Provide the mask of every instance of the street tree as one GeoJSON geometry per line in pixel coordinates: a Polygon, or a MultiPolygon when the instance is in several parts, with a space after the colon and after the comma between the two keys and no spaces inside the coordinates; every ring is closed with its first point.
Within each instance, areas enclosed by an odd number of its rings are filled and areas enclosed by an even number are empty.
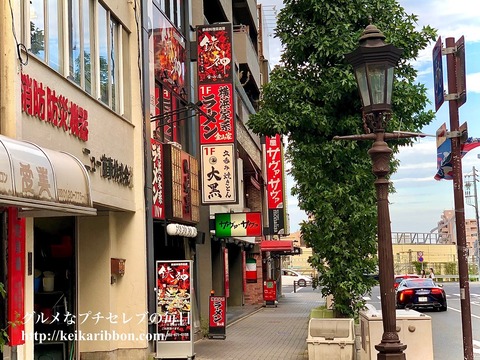
{"type": "MultiPolygon", "coordinates": [[[[386,130],[418,131],[434,119],[434,113],[426,109],[428,99],[425,86],[416,81],[417,72],[411,62],[435,37],[435,30],[428,26],[417,29],[417,15],[407,13],[395,0],[333,0],[329,1],[311,0],[285,0],[277,19],[275,34],[281,41],[283,48],[280,62],[270,74],[270,81],[263,87],[260,110],[247,123],[256,134],[272,136],[277,133],[284,135],[288,143],[286,157],[291,163],[290,173],[296,181],[291,193],[297,196],[300,208],[311,216],[311,220],[301,223],[301,232],[305,242],[314,250],[309,262],[320,273],[319,280],[324,295],[333,294],[336,316],[358,315],[358,310],[365,305],[361,296],[371,290],[375,280],[363,275],[376,272],[376,199],[371,159],[366,153],[372,144],[368,141],[333,141],[334,136],[361,134],[363,130],[360,99],[352,67],[345,60],[345,54],[355,50],[362,32],[371,21],[385,34],[386,42],[404,50],[396,70],[392,103],[393,117],[386,130]]],[[[412,140],[403,139],[389,143],[395,154],[401,145],[411,145],[412,140]]],[[[393,173],[399,162],[392,158],[391,165],[393,173]]]]}

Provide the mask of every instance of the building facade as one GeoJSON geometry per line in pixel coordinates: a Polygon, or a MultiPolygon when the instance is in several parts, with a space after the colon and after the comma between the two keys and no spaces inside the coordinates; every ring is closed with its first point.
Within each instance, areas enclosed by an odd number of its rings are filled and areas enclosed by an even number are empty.
{"type": "MultiPolygon", "coordinates": [[[[159,0],[118,1],[114,0],[42,0],[27,2],[3,2],[0,11],[5,21],[1,23],[2,49],[0,63],[0,193],[2,237],[0,282],[6,284],[7,298],[0,303],[3,319],[0,328],[7,328],[7,321],[19,321],[20,326],[9,329],[10,340],[2,359],[34,359],[46,356],[62,359],[143,359],[178,340],[171,328],[178,325],[161,322],[179,311],[164,305],[166,293],[174,291],[189,299],[180,312],[186,314],[190,334],[200,333],[201,324],[208,320],[211,292],[226,297],[226,306],[262,305],[264,280],[280,278],[280,254],[293,248],[291,241],[281,242],[287,230],[284,195],[282,141],[276,138],[262,140],[247,128],[248,117],[258,109],[261,86],[268,81],[269,65],[265,57],[260,8],[254,0],[215,1],[159,0]],[[216,218],[233,215],[246,218],[241,223],[246,233],[219,234],[216,218]],[[212,78],[205,69],[229,70],[229,76],[212,78]],[[216,51],[226,45],[229,50],[220,57],[216,51]],[[145,335],[162,333],[160,342],[145,335]],[[257,232],[247,231],[245,224],[255,225],[257,232]],[[58,333],[74,335],[52,339],[58,333]],[[45,341],[34,334],[50,336],[45,341]],[[226,173],[227,162],[233,171],[226,173]],[[218,180],[216,171],[224,171],[218,180]]],[[[228,220],[226,228],[234,230],[236,220],[228,220]]]]}
{"type": "Polygon", "coordinates": [[[4,358],[31,359],[47,356],[64,359],[93,358],[99,353],[127,358],[143,358],[147,352],[147,340],[114,340],[80,341],[73,336],[52,338],[53,334],[99,334],[103,332],[131,335],[137,339],[147,332],[148,322],[135,316],[145,312],[146,290],[145,224],[143,130],[139,59],[139,9],[132,2],[85,0],[55,1],[40,0],[25,2],[1,2],[0,13],[5,20],[0,26],[2,42],[0,88],[1,156],[2,196],[2,257],[6,262],[1,281],[6,284],[7,297],[2,306],[9,321],[22,320],[19,326],[9,327],[10,343],[3,354],[4,358]],[[48,338],[40,342],[39,334],[48,338]]]}

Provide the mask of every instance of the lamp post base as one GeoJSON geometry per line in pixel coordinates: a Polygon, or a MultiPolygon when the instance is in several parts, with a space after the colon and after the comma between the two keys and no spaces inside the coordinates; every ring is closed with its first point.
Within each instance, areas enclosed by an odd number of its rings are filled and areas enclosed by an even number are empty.
{"type": "Polygon", "coordinates": [[[405,352],[403,353],[407,346],[403,344],[398,340],[386,342],[382,339],[381,343],[375,346],[376,350],[380,352],[377,355],[377,360],[406,360],[405,352]]]}

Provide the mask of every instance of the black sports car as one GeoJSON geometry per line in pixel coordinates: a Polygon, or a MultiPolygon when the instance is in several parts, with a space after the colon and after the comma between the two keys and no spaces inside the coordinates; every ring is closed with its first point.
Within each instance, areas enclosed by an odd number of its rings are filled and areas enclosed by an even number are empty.
{"type": "Polygon", "coordinates": [[[420,308],[425,308],[432,307],[441,311],[447,311],[447,302],[444,289],[436,284],[431,278],[411,278],[410,279],[406,279],[401,282],[397,289],[396,296],[396,305],[397,309],[420,308]]]}

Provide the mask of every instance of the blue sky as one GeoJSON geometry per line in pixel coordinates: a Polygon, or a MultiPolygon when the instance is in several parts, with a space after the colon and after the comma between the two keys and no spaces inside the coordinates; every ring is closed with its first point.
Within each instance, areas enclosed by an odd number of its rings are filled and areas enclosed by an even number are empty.
{"type": "MultiPolygon", "coordinates": [[[[434,181],[436,170],[436,146],[434,137],[426,137],[419,140],[411,147],[403,147],[398,157],[401,163],[399,170],[391,177],[397,193],[390,195],[390,207],[391,227],[393,232],[429,232],[436,227],[444,210],[454,209],[453,190],[453,181],[434,181]]],[[[399,2],[407,12],[418,15],[418,26],[429,25],[436,28],[445,45],[445,38],[452,37],[458,40],[463,34],[466,43],[467,101],[459,110],[460,124],[467,122],[469,136],[480,137],[480,117],[477,110],[480,105],[480,61],[480,22],[480,4],[475,0],[400,0],[399,2]]],[[[418,82],[426,85],[431,102],[429,108],[434,109],[433,98],[432,49],[433,43],[419,55],[414,64],[418,71],[418,82]]],[[[294,180],[287,175],[288,208],[291,233],[299,229],[299,222],[306,219],[305,213],[299,209],[297,199],[289,194],[294,180]]],[[[448,105],[446,101],[437,113],[434,121],[422,130],[427,134],[435,134],[436,130],[445,122],[450,131],[448,105]]],[[[473,165],[480,171],[480,161],[477,157],[480,153],[480,147],[469,152],[462,160],[463,175],[471,174],[473,165]]],[[[263,5],[268,25],[273,29],[274,13],[282,7],[282,0],[258,0],[263,5]]],[[[277,64],[281,48],[279,41],[269,36],[269,52],[271,64],[277,64]]],[[[466,218],[475,218],[474,208],[465,202],[466,218]]],[[[446,90],[446,61],[443,55],[445,86],[446,90]]],[[[480,183],[478,189],[480,195],[480,183]]]]}

